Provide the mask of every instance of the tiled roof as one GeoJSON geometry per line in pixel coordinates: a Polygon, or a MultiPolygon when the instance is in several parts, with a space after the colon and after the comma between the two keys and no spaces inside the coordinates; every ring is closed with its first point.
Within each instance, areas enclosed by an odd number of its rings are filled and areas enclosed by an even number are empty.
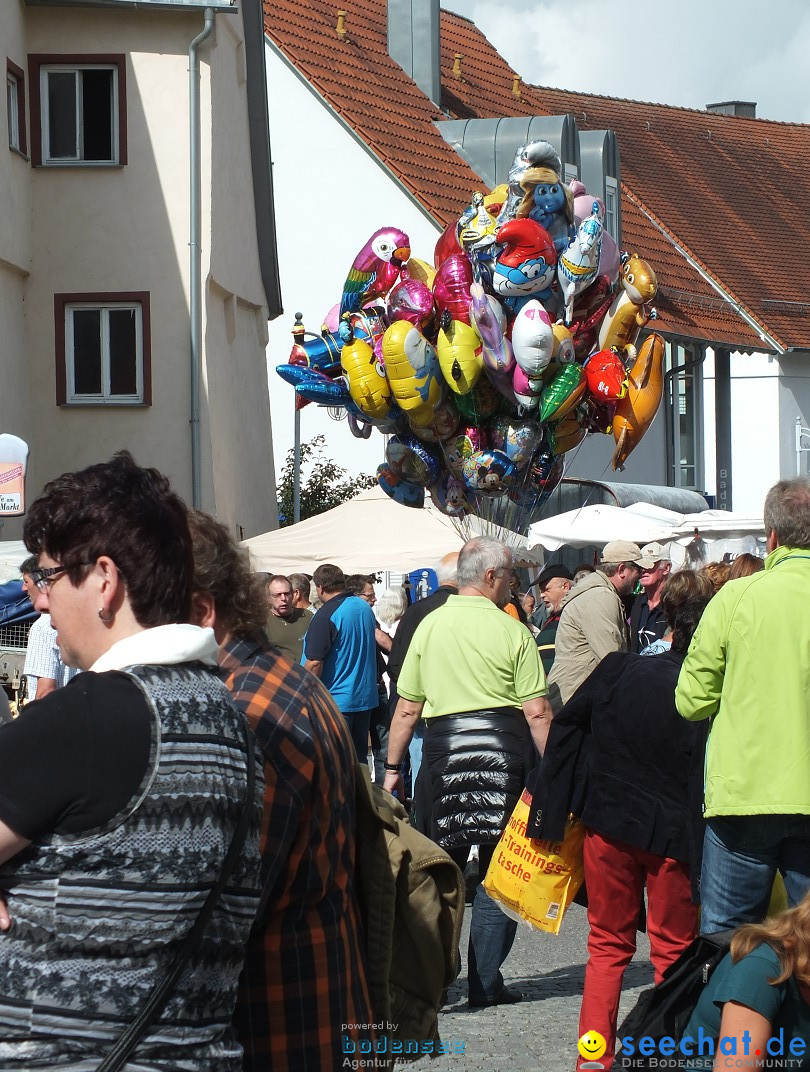
{"type": "Polygon", "coordinates": [[[442,111],[435,106],[387,54],[386,0],[264,0],[265,28],[268,36],[442,226],[458,216],[482,181],[443,139],[434,123],[445,118],[487,118],[572,113],[581,129],[614,129],[619,141],[622,170],[623,247],[642,253],[655,267],[661,287],[659,299],[660,328],[669,333],[746,348],[767,348],[757,334],[674,248],[667,234],[782,346],[810,346],[810,181],[806,167],[810,154],[810,126],[770,122],[596,96],[521,84],[519,99],[512,92],[514,72],[468,18],[441,11],[442,111]],[[347,12],[347,38],[341,41],[335,30],[338,6],[347,12]],[[454,54],[461,53],[461,78],[453,76],[454,54]]]}

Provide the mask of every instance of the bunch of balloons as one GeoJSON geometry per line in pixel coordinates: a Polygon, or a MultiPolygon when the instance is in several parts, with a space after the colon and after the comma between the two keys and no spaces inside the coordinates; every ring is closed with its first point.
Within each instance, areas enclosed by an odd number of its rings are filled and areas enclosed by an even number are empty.
{"type": "Polygon", "coordinates": [[[305,338],[302,324],[289,360],[276,371],[295,388],[298,402],[345,408],[354,434],[366,438],[374,427],[391,437],[377,478],[387,494],[404,505],[422,507],[427,490],[438,509],[459,519],[469,513],[492,517],[499,503],[501,521],[515,528],[541,505],[563,477],[566,455],[590,433],[614,434],[613,469],[621,468],[653,419],[662,395],[664,346],[661,335],[649,334],[637,349],[638,333],[655,315],[656,275],[639,255],[621,253],[604,225],[604,205],[578,182],[563,184],[559,157],[549,143],[538,140],[518,149],[506,183],[486,195],[475,192],[467,209],[442,233],[435,250],[434,267],[411,256],[409,237],[394,226],[380,229],[369,238],[349,269],[339,304],[331,310],[321,336],[305,338]]]}

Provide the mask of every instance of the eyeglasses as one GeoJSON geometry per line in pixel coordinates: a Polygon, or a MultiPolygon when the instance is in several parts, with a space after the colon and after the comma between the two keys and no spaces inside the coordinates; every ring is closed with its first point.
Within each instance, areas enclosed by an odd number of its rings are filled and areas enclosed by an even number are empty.
{"type": "MultiPolygon", "coordinates": [[[[38,568],[31,571],[30,576],[32,581],[40,591],[48,591],[51,587],[58,575],[66,572],[68,568],[62,565],[52,567],[38,568]]],[[[84,562],[75,564],[78,566],[92,565],[94,563],[84,562]]]]}

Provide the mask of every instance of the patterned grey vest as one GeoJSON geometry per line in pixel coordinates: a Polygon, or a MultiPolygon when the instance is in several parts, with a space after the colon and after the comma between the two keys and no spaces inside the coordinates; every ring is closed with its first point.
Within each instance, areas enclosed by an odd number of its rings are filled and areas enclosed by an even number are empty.
{"type": "MultiPolygon", "coordinates": [[[[11,930],[0,937],[0,1069],[58,1068],[67,1072],[93,1069],[138,1011],[170,964],[178,943],[190,928],[219,870],[237,822],[247,779],[241,719],[222,682],[207,669],[196,666],[131,667],[127,672],[142,690],[152,714],[151,750],[147,773],[135,799],[104,828],[88,834],[52,837],[32,845],[2,868],[0,888],[10,885],[11,930]]],[[[125,1068],[129,1070],[187,1070],[197,1072],[233,1072],[241,1068],[241,1049],[229,1030],[245,943],[258,905],[259,869],[258,841],[263,779],[258,771],[253,819],[240,860],[171,998],[125,1068]]]]}

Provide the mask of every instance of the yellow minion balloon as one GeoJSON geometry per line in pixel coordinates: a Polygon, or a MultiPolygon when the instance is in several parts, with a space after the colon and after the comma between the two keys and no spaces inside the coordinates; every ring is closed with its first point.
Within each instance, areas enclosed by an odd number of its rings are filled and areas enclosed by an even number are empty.
{"type": "Polygon", "coordinates": [[[388,379],[393,395],[399,405],[408,415],[412,422],[423,425],[431,421],[435,407],[441,400],[443,390],[440,368],[435,349],[416,328],[406,321],[396,321],[388,327],[383,338],[382,352],[388,379]]]}
{"type": "Polygon", "coordinates": [[[390,414],[392,393],[382,362],[378,361],[370,345],[363,339],[355,339],[350,343],[344,345],[341,352],[341,365],[348,382],[350,396],[355,403],[368,417],[382,419],[390,414]]]}
{"type": "Polygon", "coordinates": [[[456,394],[467,394],[476,385],[483,369],[483,343],[477,331],[471,326],[460,321],[453,320],[447,327],[440,329],[437,342],[438,357],[444,379],[456,394]]]}

